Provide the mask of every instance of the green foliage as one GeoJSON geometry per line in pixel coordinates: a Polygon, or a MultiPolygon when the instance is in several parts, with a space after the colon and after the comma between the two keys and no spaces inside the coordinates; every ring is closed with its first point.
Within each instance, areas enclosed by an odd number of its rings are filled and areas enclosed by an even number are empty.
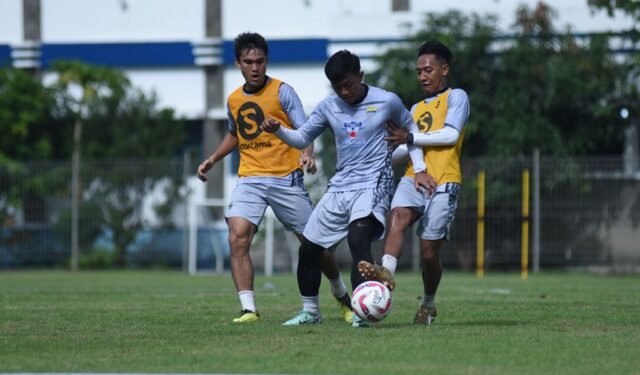
{"type": "MultiPolygon", "coordinates": [[[[125,265],[127,248],[133,241],[136,233],[142,226],[142,201],[152,190],[157,182],[167,177],[164,169],[150,168],[144,159],[165,158],[175,152],[182,142],[182,128],[174,119],[174,111],[169,109],[158,109],[157,97],[132,88],[129,81],[122,73],[106,68],[91,66],[75,62],[59,62],[54,67],[59,77],[56,87],[60,88],[59,112],[81,122],[83,127],[81,145],[83,159],[109,159],[97,170],[83,170],[81,176],[84,186],[91,188],[84,198],[97,205],[106,226],[113,230],[116,249],[116,264],[125,265]]],[[[180,187],[179,174],[174,174],[172,182],[173,205],[182,198],[176,193],[180,187]]]]}
{"type": "Polygon", "coordinates": [[[467,15],[456,11],[426,15],[423,29],[409,36],[408,43],[388,51],[377,58],[380,68],[371,75],[373,82],[397,93],[408,107],[421,99],[423,94],[419,90],[414,69],[418,44],[426,40],[437,39],[449,46],[454,55],[449,80],[450,86],[464,89],[470,97],[471,111],[463,153],[470,155],[487,155],[506,156],[529,155],[534,148],[539,148],[543,154],[608,154],[621,152],[623,136],[618,110],[621,103],[637,103],[638,87],[632,83],[633,65],[615,58],[610,53],[609,39],[607,35],[594,36],[578,41],[569,31],[557,32],[552,24],[556,13],[542,2],[535,8],[520,7],[516,16],[514,37],[502,38],[496,32],[494,16],[467,15]]]}
{"type": "Polygon", "coordinates": [[[598,10],[602,10],[606,11],[609,16],[613,16],[616,11],[620,11],[628,15],[634,19],[636,23],[640,20],[640,3],[636,0],[588,0],[587,2],[594,11],[598,10]]]}
{"type": "Polygon", "coordinates": [[[15,69],[0,69],[0,164],[10,160],[47,158],[54,155],[54,145],[51,137],[56,131],[52,128],[54,124],[49,123],[50,118],[49,113],[52,98],[49,91],[41,84],[37,78],[23,71],[15,69]]]}
{"type": "Polygon", "coordinates": [[[21,70],[13,69],[0,69],[0,223],[9,226],[13,224],[11,210],[22,206],[24,201],[41,201],[45,192],[50,191],[50,182],[45,174],[31,173],[23,163],[26,160],[41,160],[59,157],[66,128],[52,118],[50,109],[53,103],[52,90],[45,88],[40,82],[39,78],[21,70]]]}
{"type": "Polygon", "coordinates": [[[59,76],[55,85],[59,97],[66,104],[70,106],[69,109],[79,115],[84,110],[83,105],[98,104],[107,104],[111,102],[120,100],[126,93],[130,86],[130,82],[123,73],[109,68],[90,65],[77,61],[58,61],[53,64],[53,71],[59,76]],[[73,88],[81,90],[79,92],[73,93],[73,88]]]}
{"type": "MultiPolygon", "coordinates": [[[[82,219],[82,230],[79,231],[79,245],[81,249],[89,249],[94,240],[101,232],[104,221],[100,215],[96,215],[96,212],[100,212],[100,206],[93,202],[83,202],[79,208],[79,215],[82,219]]],[[[71,235],[71,212],[69,208],[61,214],[56,223],[55,227],[55,231],[62,242],[69,246],[71,235]]]]}
{"type": "MultiPolygon", "coordinates": [[[[623,41],[625,48],[638,50],[640,47],[640,2],[633,0],[588,0],[589,5],[594,13],[598,11],[606,11],[610,17],[622,13],[630,17],[633,21],[632,27],[619,35],[623,41]]],[[[622,61],[628,73],[628,78],[620,88],[623,94],[617,108],[626,108],[630,111],[630,115],[628,119],[624,121],[625,125],[631,125],[637,122],[640,118],[640,95],[637,89],[640,78],[640,54],[636,54],[630,55],[626,55],[622,61]]]]}
{"type": "Polygon", "coordinates": [[[82,269],[103,269],[101,270],[112,268],[115,263],[114,254],[111,250],[97,248],[81,254],[79,258],[79,267],[82,269]]]}
{"type": "MultiPolygon", "coordinates": [[[[153,168],[146,162],[132,162],[136,160],[166,159],[176,153],[183,141],[183,128],[172,109],[159,108],[156,95],[146,93],[133,87],[125,75],[115,70],[74,61],[59,61],[52,66],[56,82],[48,88],[43,86],[39,77],[15,69],[0,69],[0,222],[11,225],[8,210],[21,207],[25,201],[42,201],[53,192],[69,195],[69,168],[61,168],[33,173],[22,162],[37,159],[69,158],[74,148],[73,133],[74,125],[82,127],[81,137],[77,143],[84,161],[109,160],[102,169],[81,168],[82,201],[81,218],[82,248],[86,250],[101,224],[113,229],[117,245],[118,263],[124,265],[127,248],[141,224],[142,199],[162,180],[168,198],[158,206],[161,217],[168,221],[173,206],[185,197],[181,189],[180,170],[171,165],[171,174],[167,177],[166,168],[153,168]]],[[[64,229],[69,217],[62,214],[60,230],[63,235],[68,235],[68,228],[64,229]]]]}

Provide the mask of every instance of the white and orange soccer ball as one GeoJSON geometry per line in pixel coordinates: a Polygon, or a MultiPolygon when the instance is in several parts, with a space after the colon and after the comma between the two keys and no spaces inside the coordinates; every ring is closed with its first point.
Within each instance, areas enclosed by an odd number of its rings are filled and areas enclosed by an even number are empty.
{"type": "Polygon", "coordinates": [[[377,281],[365,281],[356,287],[352,296],[352,306],[354,313],[364,320],[371,322],[378,322],[384,319],[391,311],[392,303],[391,293],[385,285],[377,281]]]}

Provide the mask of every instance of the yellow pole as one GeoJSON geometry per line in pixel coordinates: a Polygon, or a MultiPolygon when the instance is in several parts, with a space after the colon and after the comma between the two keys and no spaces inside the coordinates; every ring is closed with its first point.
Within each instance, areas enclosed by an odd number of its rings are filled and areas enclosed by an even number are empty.
{"type": "Polygon", "coordinates": [[[476,273],[478,278],[482,278],[484,275],[484,227],[485,205],[485,170],[480,170],[478,177],[478,189],[477,212],[477,242],[476,273]]]}
{"type": "Polygon", "coordinates": [[[528,276],[529,238],[529,169],[524,169],[522,173],[522,233],[521,240],[522,238],[521,247],[521,278],[526,280],[528,276]]]}

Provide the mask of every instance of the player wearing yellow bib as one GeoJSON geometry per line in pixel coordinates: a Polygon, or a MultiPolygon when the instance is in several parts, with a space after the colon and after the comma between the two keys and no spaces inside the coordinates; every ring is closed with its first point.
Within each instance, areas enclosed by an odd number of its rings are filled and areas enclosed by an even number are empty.
{"type": "Polygon", "coordinates": [[[449,88],[446,79],[449,72],[452,55],[449,49],[442,43],[434,41],[422,44],[419,49],[416,67],[417,77],[426,98],[412,107],[411,113],[420,130],[416,133],[409,133],[404,129],[389,127],[390,134],[387,138],[392,146],[402,145],[394,152],[394,158],[406,153],[406,145],[419,145],[424,147],[424,158],[428,173],[436,180],[437,188],[432,194],[417,192],[413,187],[414,172],[410,163],[397,188],[391,205],[390,222],[390,229],[385,240],[382,266],[360,261],[359,270],[365,278],[383,281],[392,290],[395,286],[394,275],[397,264],[397,259],[401,256],[404,231],[422,217],[417,233],[421,240],[422,276],[424,291],[423,298],[414,319],[414,323],[430,325],[437,313],[434,301],[436,292],[442,276],[442,266],[440,262],[440,250],[444,241],[449,238],[450,227],[453,221],[461,182],[460,155],[464,134],[464,127],[469,115],[469,100],[464,90],[449,88]]]}
{"type": "MultiPolygon", "coordinates": [[[[242,307],[240,316],[232,321],[236,323],[258,322],[260,318],[255,305],[253,265],[249,253],[251,241],[260,224],[267,206],[271,207],[276,216],[287,230],[293,231],[300,240],[312,210],[312,204],[303,182],[303,166],[310,173],[315,173],[316,167],[312,156],[313,145],[301,151],[286,144],[274,135],[260,130],[259,126],[265,118],[276,118],[287,128],[295,129],[307,120],[300,100],[292,87],[281,81],[267,76],[268,46],[263,37],[255,33],[243,33],[236,38],[234,44],[235,64],[240,70],[245,80],[244,84],[228,96],[227,109],[229,121],[229,131],[213,153],[198,166],[197,176],[203,181],[207,181],[206,173],[217,162],[233,151],[237,147],[240,153],[239,178],[225,216],[229,227],[229,242],[231,254],[231,272],[242,307]]],[[[350,299],[332,253],[325,250],[322,256],[322,270],[330,280],[332,292],[340,304],[342,317],[351,323],[351,310],[350,299]]]]}

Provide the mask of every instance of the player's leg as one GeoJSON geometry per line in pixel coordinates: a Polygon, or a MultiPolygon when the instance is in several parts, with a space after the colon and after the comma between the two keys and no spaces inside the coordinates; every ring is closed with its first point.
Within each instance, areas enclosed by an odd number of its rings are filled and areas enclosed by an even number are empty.
{"type": "MultiPolygon", "coordinates": [[[[329,280],[331,284],[331,292],[338,301],[345,298],[348,300],[348,291],[341,276],[333,251],[329,250],[324,250],[321,255],[320,260],[322,272],[329,280]]],[[[346,304],[350,307],[350,301],[346,304]]]]}
{"type": "Polygon", "coordinates": [[[442,190],[431,197],[429,202],[419,230],[421,239],[421,257],[422,265],[423,297],[413,323],[430,325],[437,315],[435,301],[436,293],[442,277],[443,270],[440,258],[440,252],[445,240],[448,240],[457,204],[457,194],[459,190],[459,184],[447,184],[442,190]]]}
{"type": "MultiPolygon", "coordinates": [[[[379,221],[372,215],[352,221],[349,225],[347,238],[353,261],[352,260],[351,278],[352,288],[355,289],[358,285],[367,280],[359,273],[358,265],[362,262],[368,262],[370,265],[373,261],[371,253],[371,245],[374,240],[380,237],[384,229],[384,225],[379,221]]],[[[352,316],[352,326],[358,328],[369,327],[368,323],[354,313],[352,316]]]]}
{"type": "Polygon", "coordinates": [[[259,316],[255,305],[254,288],[254,273],[253,266],[249,252],[251,241],[256,230],[256,226],[247,220],[241,217],[229,217],[228,222],[229,227],[230,263],[232,276],[241,301],[242,309],[241,316],[233,321],[237,323],[248,322],[258,320],[259,316]]]}
{"type": "Polygon", "coordinates": [[[347,288],[341,275],[341,273],[334,255],[334,250],[328,249],[322,252],[320,259],[322,273],[327,277],[331,285],[331,292],[337,302],[340,313],[344,321],[348,323],[352,323],[352,311],[351,300],[347,288]]]}
{"type": "Polygon", "coordinates": [[[322,253],[333,246],[345,237],[347,231],[348,217],[340,212],[340,194],[326,193],[321,199],[312,213],[303,232],[304,238],[300,246],[297,272],[298,284],[303,302],[303,310],[295,317],[284,323],[284,325],[296,325],[320,322],[319,305],[319,291],[322,273],[320,259],[322,253]]]}
{"type": "MultiPolygon", "coordinates": [[[[402,250],[405,231],[416,221],[421,217],[421,214],[411,207],[396,207],[392,209],[389,218],[389,230],[384,245],[384,254],[392,256],[399,259],[402,254],[402,250]]],[[[394,273],[395,269],[391,272],[394,273]]]]}
{"type": "Polygon", "coordinates": [[[440,250],[444,242],[444,238],[437,240],[421,240],[422,279],[423,283],[423,297],[421,303],[414,319],[414,324],[425,324],[430,325],[435,318],[437,314],[435,303],[435,296],[442,277],[443,270],[440,258],[440,250]]]}
{"type": "Polygon", "coordinates": [[[288,326],[320,323],[321,320],[319,308],[319,290],[321,282],[321,271],[320,258],[321,254],[325,249],[321,246],[310,241],[305,238],[300,245],[298,266],[297,271],[297,279],[300,293],[302,298],[303,308],[295,317],[282,324],[288,326]]]}
{"type": "Polygon", "coordinates": [[[242,308],[240,317],[233,320],[234,323],[242,323],[258,321],[259,317],[255,304],[254,285],[254,273],[252,261],[249,254],[251,242],[256,231],[259,226],[267,204],[265,197],[266,190],[264,184],[246,183],[241,180],[232,193],[229,207],[225,216],[229,227],[229,236],[231,272],[238,293],[242,308]]]}
{"type": "MultiPolygon", "coordinates": [[[[334,297],[340,302],[346,298],[348,299],[348,291],[341,276],[341,273],[334,255],[333,251],[329,249],[322,251],[320,258],[320,263],[322,272],[331,283],[331,291],[334,297]]],[[[303,233],[295,233],[301,244],[304,239],[303,233]]],[[[347,305],[350,309],[350,299],[347,305]]]]}
{"type": "Polygon", "coordinates": [[[379,281],[386,285],[390,290],[394,290],[395,286],[395,281],[394,276],[398,260],[402,253],[402,249],[404,233],[421,215],[413,209],[406,207],[397,207],[391,210],[389,219],[390,227],[384,245],[384,253],[382,259],[382,266],[364,261],[359,262],[358,269],[361,275],[367,280],[374,280],[379,281]]]}
{"type": "Polygon", "coordinates": [[[392,209],[389,218],[389,227],[384,246],[384,253],[382,259],[381,266],[371,263],[365,262],[361,262],[358,266],[360,273],[368,280],[376,280],[382,282],[392,291],[395,287],[394,275],[398,260],[402,253],[402,249],[405,231],[409,227],[422,216],[426,202],[425,196],[420,192],[415,189],[412,178],[403,177],[398,185],[391,204],[392,209]]]}
{"type": "MultiPolygon", "coordinates": [[[[302,233],[312,212],[312,206],[311,201],[302,181],[302,174],[298,171],[294,171],[292,174],[283,180],[291,179],[291,182],[281,185],[273,185],[269,187],[268,201],[276,216],[287,229],[293,231],[301,243],[305,240],[302,233]]],[[[341,314],[346,321],[351,321],[351,309],[350,300],[346,286],[343,281],[332,251],[323,251],[320,258],[321,267],[322,271],[330,281],[332,293],[338,302],[341,314]]]]}
{"type": "MultiPolygon", "coordinates": [[[[285,185],[272,185],[269,189],[268,201],[276,216],[285,227],[285,228],[294,232],[301,243],[304,239],[303,232],[305,227],[312,212],[312,205],[311,200],[303,184],[302,175],[301,171],[294,171],[288,177],[282,180],[291,180],[285,185]]],[[[323,251],[320,259],[322,271],[330,281],[332,285],[332,291],[337,300],[345,296],[347,290],[341,277],[340,272],[332,252],[330,251],[323,251]]]]}
{"type": "Polygon", "coordinates": [[[372,215],[369,216],[352,221],[349,225],[347,238],[349,247],[352,257],[351,279],[352,289],[354,289],[360,284],[366,280],[360,273],[358,269],[359,262],[364,261],[371,263],[373,262],[371,251],[371,245],[374,240],[379,237],[384,230],[383,224],[372,215]]]}

